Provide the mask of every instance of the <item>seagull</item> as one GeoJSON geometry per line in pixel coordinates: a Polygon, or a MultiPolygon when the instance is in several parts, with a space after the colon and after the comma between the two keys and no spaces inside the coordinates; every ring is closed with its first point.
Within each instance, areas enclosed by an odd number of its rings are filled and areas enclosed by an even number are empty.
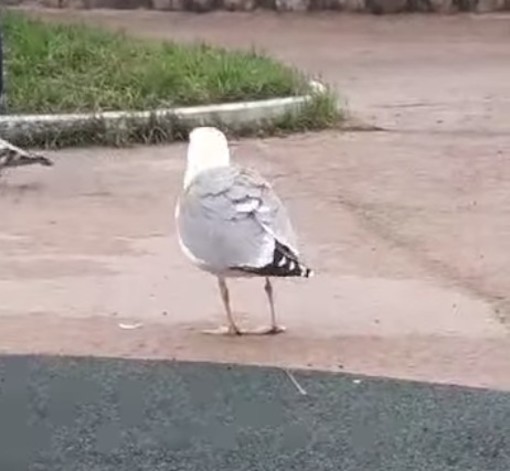
{"type": "Polygon", "coordinates": [[[17,147],[6,141],[0,138],[0,174],[3,169],[24,166],[34,164],[39,164],[45,166],[52,166],[53,162],[49,159],[41,155],[30,152],[17,147]]]}
{"type": "Polygon", "coordinates": [[[187,153],[187,164],[181,193],[177,201],[175,212],[178,240],[183,253],[199,268],[217,277],[219,288],[228,323],[224,326],[203,332],[213,334],[236,335],[246,334],[277,334],[287,330],[277,323],[271,277],[310,277],[314,272],[300,262],[295,234],[284,206],[268,182],[256,171],[231,164],[229,147],[226,137],[219,129],[212,127],[196,127],[190,132],[187,153]],[[259,277],[265,279],[264,289],[269,303],[271,325],[250,331],[241,329],[236,325],[232,312],[226,278],[259,277]]]}

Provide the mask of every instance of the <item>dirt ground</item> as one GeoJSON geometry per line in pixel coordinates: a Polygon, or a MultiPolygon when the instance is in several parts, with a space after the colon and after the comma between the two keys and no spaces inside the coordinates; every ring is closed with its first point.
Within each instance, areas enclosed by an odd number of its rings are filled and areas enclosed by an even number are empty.
{"type": "MultiPolygon", "coordinates": [[[[6,352],[37,352],[243,362],[333,369],[379,375],[510,389],[509,340],[506,318],[510,318],[510,48],[510,17],[489,15],[445,17],[405,16],[382,18],[335,15],[196,15],[106,11],[88,12],[52,11],[46,15],[92,21],[142,35],[190,40],[201,38],[230,46],[260,45],[275,55],[322,76],[345,94],[352,110],[367,121],[386,127],[388,131],[355,133],[324,132],[280,139],[250,140],[235,143],[234,158],[265,173],[290,208],[306,260],[317,272],[310,280],[276,281],[276,296],[281,322],[289,328],[286,334],[269,338],[218,338],[201,335],[200,330],[224,321],[215,279],[191,266],[178,249],[172,212],[184,173],[184,145],[123,149],[75,149],[50,154],[58,164],[51,169],[33,168],[14,171],[0,183],[0,350],[6,352]],[[121,322],[143,324],[136,330],[120,329],[121,322]]],[[[232,296],[239,320],[246,325],[261,325],[268,317],[261,281],[245,280],[232,282],[232,296]]]]}

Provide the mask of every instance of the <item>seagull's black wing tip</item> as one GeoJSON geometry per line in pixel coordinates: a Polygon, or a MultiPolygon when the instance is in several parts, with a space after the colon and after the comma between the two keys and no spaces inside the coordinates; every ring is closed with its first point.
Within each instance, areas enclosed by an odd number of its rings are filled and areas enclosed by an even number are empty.
{"type": "Polygon", "coordinates": [[[262,267],[235,267],[235,269],[258,276],[277,277],[301,277],[308,278],[314,275],[314,272],[309,268],[305,266],[299,261],[297,256],[291,252],[289,248],[276,241],[272,262],[262,267]]]}

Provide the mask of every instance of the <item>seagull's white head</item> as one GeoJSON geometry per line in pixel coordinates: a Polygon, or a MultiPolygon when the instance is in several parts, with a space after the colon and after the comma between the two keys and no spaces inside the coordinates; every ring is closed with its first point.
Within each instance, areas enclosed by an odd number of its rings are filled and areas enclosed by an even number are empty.
{"type": "Polygon", "coordinates": [[[189,141],[187,153],[187,166],[184,181],[184,187],[186,188],[197,174],[203,171],[211,168],[227,166],[230,164],[230,154],[227,139],[223,132],[214,127],[197,127],[192,130],[189,135],[189,141]]]}

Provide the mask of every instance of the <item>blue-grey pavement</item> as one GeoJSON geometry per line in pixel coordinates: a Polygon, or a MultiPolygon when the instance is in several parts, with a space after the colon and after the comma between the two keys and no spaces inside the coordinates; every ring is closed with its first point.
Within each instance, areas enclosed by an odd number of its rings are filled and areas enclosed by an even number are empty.
{"type": "Polygon", "coordinates": [[[452,471],[508,471],[510,467],[510,393],[318,372],[294,372],[292,376],[307,394],[303,394],[285,371],[278,369],[214,364],[55,357],[0,356],[0,470],[5,471],[37,470],[46,471],[106,471],[233,470],[452,471]]]}

